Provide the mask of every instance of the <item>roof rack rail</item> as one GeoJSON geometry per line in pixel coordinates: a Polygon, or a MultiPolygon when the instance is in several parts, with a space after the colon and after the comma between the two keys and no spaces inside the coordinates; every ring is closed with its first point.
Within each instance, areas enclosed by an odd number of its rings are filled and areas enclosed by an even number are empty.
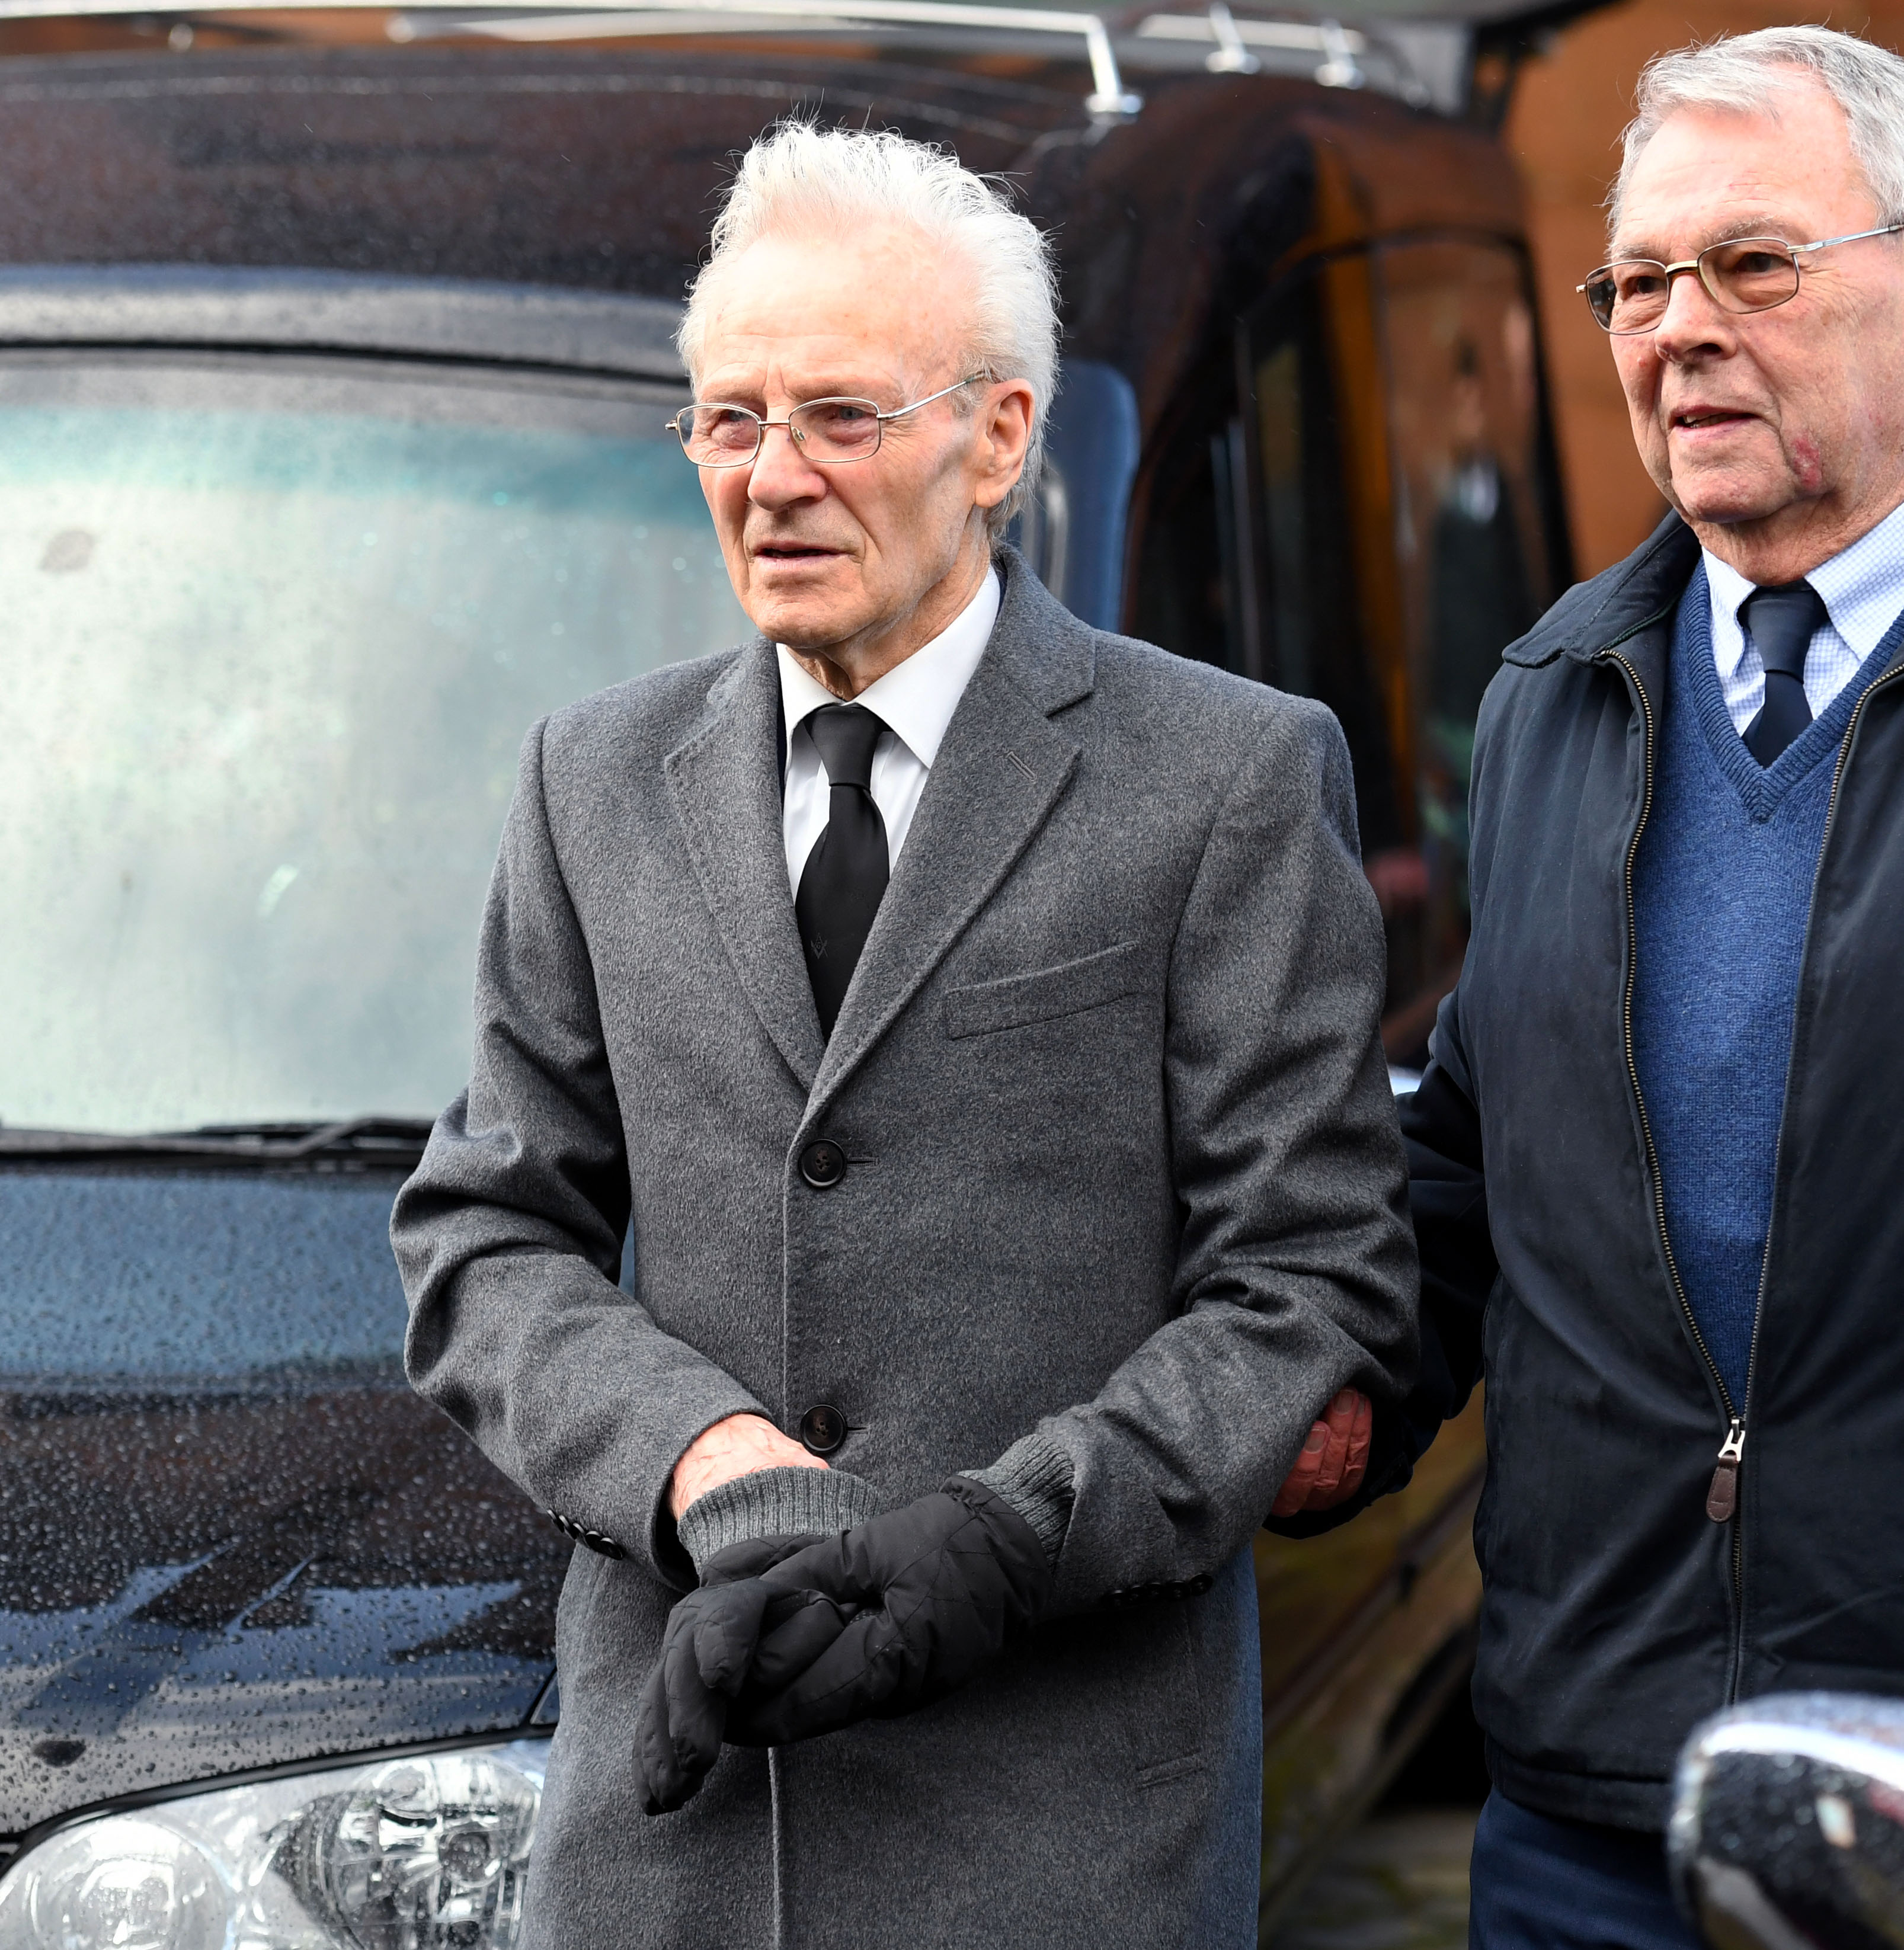
{"type": "Polygon", "coordinates": [[[631,19],[659,14],[734,15],[754,24],[804,23],[812,26],[902,25],[1082,38],[1093,83],[1084,107],[1094,118],[1128,119],[1142,107],[1142,97],[1125,89],[1105,23],[1096,13],[1086,11],[961,3],[961,0],[561,0],[553,7],[541,8],[509,0],[402,0],[395,6],[388,0],[190,0],[176,6],[137,4],[137,0],[0,0],[0,20],[132,15],[190,19],[229,13],[388,11],[395,17],[443,11],[472,16],[494,11],[523,16],[539,13],[631,19]]]}
{"type": "Polygon", "coordinates": [[[1236,19],[1225,0],[1210,0],[1204,12],[1160,11],[1143,18],[1135,31],[1139,41],[1214,45],[1203,64],[1210,72],[1250,73],[1261,71],[1263,64],[1257,49],[1295,55],[1317,54],[1324,57],[1313,77],[1324,86],[1352,89],[1362,86],[1365,79],[1357,59],[1368,47],[1366,36],[1330,17],[1312,22],[1282,20],[1236,19]]]}

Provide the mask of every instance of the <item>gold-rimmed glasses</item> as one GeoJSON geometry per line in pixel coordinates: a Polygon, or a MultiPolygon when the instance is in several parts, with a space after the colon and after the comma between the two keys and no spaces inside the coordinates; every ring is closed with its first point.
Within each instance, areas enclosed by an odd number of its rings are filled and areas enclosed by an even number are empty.
{"type": "Polygon", "coordinates": [[[1793,245],[1778,237],[1758,236],[1723,240],[1708,246],[1694,257],[1674,263],[1637,258],[1615,260],[1594,270],[1578,288],[1602,329],[1618,336],[1656,330],[1669,307],[1672,279],[1681,274],[1693,273],[1716,306],[1734,314],[1748,314],[1777,307],[1797,295],[1806,257],[1825,248],[1904,232],[1904,221],[1865,231],[1793,245]]]}
{"type": "Polygon", "coordinates": [[[768,428],[784,427],[803,457],[815,465],[837,465],[868,459],[880,448],[884,425],[988,378],[981,372],[968,376],[938,391],[890,411],[882,411],[874,400],[854,397],[829,397],[802,403],[781,419],[770,419],[735,403],[696,401],[683,409],[667,425],[678,435],[686,458],[697,467],[744,466],[756,457],[768,428]]]}

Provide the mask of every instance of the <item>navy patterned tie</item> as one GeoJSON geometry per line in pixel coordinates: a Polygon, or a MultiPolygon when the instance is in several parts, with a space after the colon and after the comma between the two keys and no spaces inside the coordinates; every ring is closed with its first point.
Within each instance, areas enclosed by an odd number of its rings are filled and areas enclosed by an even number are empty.
{"type": "Polygon", "coordinates": [[[1744,734],[1747,748],[1762,767],[1768,767],[1812,721],[1804,686],[1805,661],[1812,634],[1828,621],[1825,603],[1809,583],[1802,580],[1789,584],[1759,587],[1741,604],[1738,614],[1765,664],[1765,699],[1761,710],[1744,734]]]}
{"type": "Polygon", "coordinates": [[[795,905],[809,976],[823,1030],[830,1037],[850,980],[887,887],[890,869],[887,836],[882,815],[870,792],[870,775],[874,749],[884,724],[872,711],[857,705],[834,705],[818,708],[805,721],[825,768],[830,787],[829,823],[806,859],[795,905]]]}

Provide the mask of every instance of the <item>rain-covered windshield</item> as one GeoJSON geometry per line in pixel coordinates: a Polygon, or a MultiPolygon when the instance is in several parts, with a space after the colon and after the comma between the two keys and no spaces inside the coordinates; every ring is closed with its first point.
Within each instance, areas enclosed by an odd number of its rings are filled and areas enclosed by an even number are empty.
{"type": "Polygon", "coordinates": [[[731,594],[695,476],[662,424],[673,403],[662,388],[418,367],[273,360],[86,357],[0,362],[0,1121],[8,1126],[125,1132],[388,1114],[431,1116],[466,1079],[475,933],[523,731],[551,708],[649,668],[714,649],[749,632],[731,594]]]}

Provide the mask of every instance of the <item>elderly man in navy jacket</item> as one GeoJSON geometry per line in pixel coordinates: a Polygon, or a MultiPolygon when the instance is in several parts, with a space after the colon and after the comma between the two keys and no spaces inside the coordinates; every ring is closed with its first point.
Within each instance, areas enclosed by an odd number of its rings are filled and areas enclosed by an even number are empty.
{"type": "Polygon", "coordinates": [[[1567,596],[1507,656],[1482,712],[1472,783],[1474,930],[1462,982],[1442,1008],[1422,1089],[1404,1113],[1429,1321],[1407,1438],[1379,1429],[1371,1481],[1386,1487],[1485,1369],[1490,1476],[1476,1530],[1486,1588],[1475,1696],[1494,1785],[1475,1844],[1472,1939],[1479,1946],[1684,1945],[1659,1846],[1675,1753],[1695,1721],[1739,1696],[1800,1687],[1904,1692],[1904,1207],[1895,1164],[1904,1048],[1904,61],[1843,34],[1799,27],[1766,31],[1657,60],[1644,76],[1613,204],[1610,258],[1581,288],[1613,352],[1641,456],[1673,512],[1632,557],[1567,596]]]}

